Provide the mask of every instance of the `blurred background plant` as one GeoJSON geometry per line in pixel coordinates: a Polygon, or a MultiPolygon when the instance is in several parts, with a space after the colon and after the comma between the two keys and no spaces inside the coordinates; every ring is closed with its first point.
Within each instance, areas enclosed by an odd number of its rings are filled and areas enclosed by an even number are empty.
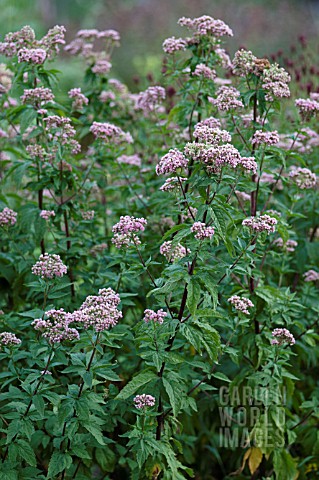
{"type": "MultiPolygon", "coordinates": [[[[319,2],[315,0],[176,0],[95,0],[90,2],[84,0],[1,0],[1,19],[0,31],[1,39],[7,31],[15,31],[28,24],[36,30],[39,36],[43,35],[49,28],[57,24],[66,26],[68,42],[80,28],[96,28],[100,29],[113,28],[119,31],[121,36],[121,48],[114,53],[113,62],[113,72],[133,90],[138,91],[145,86],[142,79],[151,74],[156,79],[160,75],[163,55],[162,48],[162,41],[173,34],[177,35],[182,32],[176,30],[177,19],[183,16],[193,17],[205,14],[222,19],[234,29],[236,40],[230,39],[227,46],[232,55],[238,47],[238,43],[253,51],[258,57],[276,55],[276,60],[291,71],[302,87],[306,90],[312,81],[312,92],[319,86],[318,65],[319,46],[315,39],[318,33],[319,23],[319,2]],[[312,54],[304,53],[305,49],[312,54]]],[[[80,77],[81,67],[80,60],[64,55],[56,67],[64,72],[62,89],[74,86],[74,82],[80,77]]]]}

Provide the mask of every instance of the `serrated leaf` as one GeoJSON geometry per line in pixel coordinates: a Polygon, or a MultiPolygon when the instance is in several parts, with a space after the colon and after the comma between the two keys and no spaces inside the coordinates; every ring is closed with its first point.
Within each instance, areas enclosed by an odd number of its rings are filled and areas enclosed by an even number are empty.
{"type": "Polygon", "coordinates": [[[192,276],[187,286],[187,297],[186,304],[189,311],[192,315],[195,315],[200,298],[201,289],[199,284],[195,278],[193,277],[192,276]]]}
{"type": "Polygon", "coordinates": [[[35,454],[30,444],[28,443],[24,440],[19,439],[17,442],[19,455],[30,465],[32,466],[36,466],[37,462],[35,454]]]}
{"type": "Polygon", "coordinates": [[[59,473],[68,468],[72,463],[72,458],[69,454],[60,452],[61,451],[54,451],[51,457],[49,464],[48,473],[47,477],[48,479],[56,477],[59,473]]]}
{"type": "Polygon", "coordinates": [[[139,388],[154,380],[158,378],[156,374],[154,372],[150,371],[146,371],[138,374],[125,386],[115,398],[118,400],[125,400],[135,393],[139,388]]]}

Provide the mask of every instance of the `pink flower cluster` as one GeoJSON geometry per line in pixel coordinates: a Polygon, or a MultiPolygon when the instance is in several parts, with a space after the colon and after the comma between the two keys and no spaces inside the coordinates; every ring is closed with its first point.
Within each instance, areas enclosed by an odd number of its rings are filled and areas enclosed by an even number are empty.
{"type": "Polygon", "coordinates": [[[265,97],[267,101],[273,101],[274,97],[279,98],[288,97],[290,96],[290,92],[288,84],[291,79],[290,75],[282,68],[278,64],[270,65],[270,68],[263,70],[263,81],[262,86],[267,93],[266,93],[265,97]]]}
{"type": "Polygon", "coordinates": [[[89,100],[85,95],[81,93],[81,88],[73,88],[68,92],[68,96],[74,100],[72,104],[73,111],[74,110],[82,110],[84,105],[88,105],[89,101],[89,100]]]}
{"type": "Polygon", "coordinates": [[[52,217],[55,217],[55,213],[52,209],[52,211],[46,210],[42,210],[40,213],[40,217],[47,221],[52,217]]]}
{"type": "Polygon", "coordinates": [[[99,289],[98,295],[94,295],[88,296],[79,309],[72,313],[72,321],[83,324],[83,328],[87,329],[93,327],[96,332],[99,332],[107,330],[117,324],[119,319],[122,318],[122,312],[117,309],[120,302],[120,297],[115,291],[110,288],[99,289]]]}
{"type": "Polygon", "coordinates": [[[165,182],[160,188],[161,191],[169,192],[176,191],[181,188],[180,183],[187,181],[187,178],[183,177],[169,177],[165,182]]]}
{"type": "Polygon", "coordinates": [[[215,19],[207,15],[203,15],[203,16],[192,19],[191,18],[183,17],[179,19],[178,24],[181,26],[185,26],[189,29],[193,31],[195,36],[205,36],[210,35],[215,37],[228,36],[233,36],[233,33],[230,27],[221,20],[219,19],[215,19]]]}
{"type": "Polygon", "coordinates": [[[21,340],[18,338],[17,338],[15,334],[8,332],[4,332],[0,333],[0,347],[1,345],[3,346],[12,347],[21,344],[21,340]]]}
{"type": "Polygon", "coordinates": [[[35,275],[39,276],[44,279],[52,279],[55,277],[61,277],[67,273],[67,267],[63,263],[59,255],[46,253],[40,255],[39,259],[33,266],[31,271],[35,275]]]}
{"type": "Polygon", "coordinates": [[[18,51],[18,59],[19,63],[24,62],[36,64],[43,64],[47,58],[47,54],[45,50],[40,48],[34,49],[23,48],[18,51]]]}
{"type": "Polygon", "coordinates": [[[166,97],[166,93],[164,88],[160,86],[151,86],[144,91],[145,92],[140,92],[137,98],[136,107],[137,109],[141,109],[144,113],[148,113],[157,110],[166,97]]]}
{"type": "Polygon", "coordinates": [[[89,210],[91,211],[81,211],[81,215],[84,220],[91,220],[93,219],[95,215],[95,211],[93,210],[89,210]]]}
{"type": "Polygon", "coordinates": [[[215,79],[217,75],[215,70],[211,69],[211,68],[204,64],[198,64],[192,74],[194,76],[202,77],[206,78],[210,80],[214,80],[215,79]]]}
{"type": "Polygon", "coordinates": [[[125,215],[127,216],[121,216],[119,222],[113,226],[112,231],[114,235],[112,239],[112,244],[113,242],[118,249],[124,246],[127,247],[131,244],[139,245],[141,243],[136,233],[144,231],[147,224],[146,219],[142,218],[134,218],[136,217],[125,215]]]}
{"type": "Polygon", "coordinates": [[[198,240],[204,240],[208,238],[210,239],[214,234],[215,232],[213,227],[207,227],[205,223],[200,222],[196,222],[192,225],[191,229],[191,233],[195,233],[195,238],[198,240]]]}
{"type": "Polygon", "coordinates": [[[60,144],[70,149],[73,154],[79,153],[81,149],[81,146],[77,140],[75,140],[76,130],[71,124],[71,119],[67,117],[60,117],[56,115],[46,117],[44,120],[46,124],[46,130],[48,133],[48,138],[52,141],[60,144]]]}
{"type": "Polygon", "coordinates": [[[315,187],[317,179],[315,174],[308,169],[306,168],[297,167],[293,167],[289,174],[289,177],[293,179],[293,180],[300,189],[309,189],[315,187]]]}
{"type": "Polygon", "coordinates": [[[5,207],[0,213],[0,226],[4,227],[5,226],[13,226],[16,222],[17,213],[7,207],[5,207]]]}
{"type": "Polygon", "coordinates": [[[37,144],[27,145],[26,150],[27,152],[31,158],[38,158],[42,160],[46,157],[47,153],[46,151],[41,145],[37,144]]]}
{"type": "Polygon", "coordinates": [[[163,156],[159,162],[156,167],[156,171],[157,175],[170,173],[174,173],[180,168],[186,168],[188,164],[188,159],[177,149],[171,149],[167,154],[163,156]]]}
{"type": "Polygon", "coordinates": [[[181,259],[187,255],[187,252],[186,248],[179,243],[175,245],[174,246],[172,241],[165,241],[160,247],[160,252],[168,261],[173,263],[181,259]]]}
{"type": "Polygon", "coordinates": [[[128,143],[132,143],[133,139],[129,133],[125,133],[121,128],[109,123],[93,122],[92,127],[91,125],[90,130],[96,138],[103,140],[107,143],[119,144],[124,142],[128,143]]]}
{"type": "Polygon", "coordinates": [[[245,107],[240,99],[240,93],[237,89],[233,87],[222,86],[216,92],[217,98],[208,97],[208,100],[214,105],[221,111],[227,111],[238,108],[245,107]]]}
{"type": "Polygon", "coordinates": [[[245,173],[256,174],[258,167],[258,165],[254,157],[241,157],[239,163],[242,168],[247,172],[245,173]]]}
{"type": "Polygon", "coordinates": [[[277,247],[281,248],[287,252],[294,252],[296,247],[298,246],[298,242],[288,239],[285,243],[284,240],[280,237],[274,241],[274,245],[279,246],[277,247]]]}
{"type": "Polygon", "coordinates": [[[202,121],[199,124],[195,125],[194,133],[194,137],[204,142],[216,145],[222,142],[231,142],[231,136],[229,132],[225,130],[223,130],[218,127],[211,127],[207,125],[202,125],[202,121]]]}
{"type": "Polygon", "coordinates": [[[55,309],[50,310],[45,313],[46,319],[41,318],[39,319],[35,319],[31,324],[35,330],[42,332],[42,337],[47,339],[50,344],[60,343],[65,340],[70,340],[70,341],[79,339],[79,332],[74,328],[70,328],[69,325],[73,322],[73,318],[72,314],[65,312],[62,308],[57,310],[55,309]]]}
{"type": "Polygon", "coordinates": [[[52,90],[50,88],[40,87],[36,87],[38,88],[30,89],[25,89],[23,94],[21,98],[22,103],[27,104],[25,103],[30,103],[36,106],[37,106],[53,101],[54,97],[52,90]]]}
{"type": "Polygon", "coordinates": [[[290,345],[294,345],[295,343],[295,339],[293,335],[287,329],[283,328],[277,328],[272,331],[272,335],[273,339],[272,338],[271,344],[280,346],[286,343],[290,345]]]}
{"type": "Polygon", "coordinates": [[[180,38],[175,38],[174,36],[168,38],[164,40],[163,45],[163,51],[168,54],[172,54],[178,51],[185,50],[187,45],[187,43],[184,39],[180,38]]]}
{"type": "Polygon", "coordinates": [[[206,126],[212,129],[219,128],[221,127],[221,123],[220,120],[219,120],[214,117],[208,117],[208,118],[203,120],[195,125],[195,128],[200,127],[206,126]]]}
{"type": "Polygon", "coordinates": [[[29,26],[25,26],[19,31],[15,32],[11,32],[6,35],[3,43],[0,43],[0,53],[1,53],[8,57],[12,57],[18,54],[19,61],[25,61],[34,63],[35,65],[43,63],[46,58],[52,58],[54,54],[59,51],[59,45],[64,44],[65,43],[64,36],[66,29],[62,26],[57,25],[49,30],[45,36],[40,41],[36,40],[34,30],[29,26]],[[28,49],[31,53],[27,52],[28,49]]]}
{"type": "Polygon", "coordinates": [[[303,99],[299,98],[301,99],[296,99],[295,104],[296,105],[303,120],[308,120],[313,116],[317,115],[319,112],[319,101],[316,100],[312,98],[308,99],[303,99]]]}
{"type": "Polygon", "coordinates": [[[304,281],[307,282],[314,282],[319,280],[319,273],[314,270],[308,270],[308,271],[304,273],[304,281]]]}
{"type": "Polygon", "coordinates": [[[92,72],[99,75],[103,75],[108,74],[112,67],[112,65],[107,59],[103,58],[100,59],[98,59],[95,64],[92,68],[92,72]]]}
{"type": "Polygon", "coordinates": [[[272,145],[276,145],[279,141],[279,136],[277,131],[264,132],[260,130],[257,130],[254,135],[252,139],[252,144],[257,146],[261,144],[272,145]]]}
{"type": "Polygon", "coordinates": [[[262,215],[258,217],[253,216],[244,220],[243,219],[242,225],[248,227],[252,230],[257,233],[265,231],[269,234],[269,233],[273,233],[275,230],[275,226],[278,222],[276,218],[271,217],[268,215],[262,215]]]}
{"type": "Polygon", "coordinates": [[[152,322],[156,323],[161,324],[163,323],[164,319],[167,315],[167,313],[162,309],[160,309],[156,312],[150,309],[146,309],[144,312],[144,317],[143,319],[145,323],[148,323],[152,322]]]}
{"type": "Polygon", "coordinates": [[[123,155],[117,158],[117,162],[121,164],[125,164],[134,166],[141,167],[141,158],[136,154],[132,155],[123,155]]]}
{"type": "Polygon", "coordinates": [[[250,308],[254,307],[254,305],[251,301],[251,300],[245,297],[241,297],[237,295],[232,295],[228,300],[228,302],[232,304],[236,310],[237,310],[250,316],[250,311],[249,313],[248,308],[250,308]]]}
{"type": "Polygon", "coordinates": [[[234,58],[232,62],[233,66],[232,70],[234,74],[244,77],[255,71],[255,62],[257,58],[251,53],[253,52],[243,49],[239,49],[235,54],[234,58]]]}
{"type": "Polygon", "coordinates": [[[139,409],[143,409],[147,407],[153,407],[155,404],[156,399],[152,395],[142,394],[143,395],[139,395],[135,396],[133,400],[134,402],[135,407],[139,409]]]}

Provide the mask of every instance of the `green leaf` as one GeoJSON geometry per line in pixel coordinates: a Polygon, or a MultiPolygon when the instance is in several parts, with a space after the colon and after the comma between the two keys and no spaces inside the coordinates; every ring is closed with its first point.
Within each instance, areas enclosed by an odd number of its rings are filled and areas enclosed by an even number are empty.
{"type": "Polygon", "coordinates": [[[83,424],[83,426],[96,440],[99,444],[104,446],[105,444],[102,433],[97,427],[88,423],[87,424],[83,424]]]}
{"type": "Polygon", "coordinates": [[[196,279],[197,278],[191,277],[187,287],[187,299],[186,303],[187,307],[192,315],[196,315],[197,306],[200,300],[200,296],[201,290],[200,286],[196,279]]]}
{"type": "Polygon", "coordinates": [[[19,455],[30,465],[32,466],[36,466],[37,462],[35,454],[30,444],[28,443],[24,440],[19,439],[17,442],[19,455]]]}
{"type": "Polygon", "coordinates": [[[285,450],[276,449],[274,452],[273,462],[274,468],[276,474],[276,478],[282,480],[294,480],[298,473],[296,466],[296,462],[289,453],[285,450]]]}
{"type": "Polygon", "coordinates": [[[176,417],[179,411],[183,394],[182,390],[177,382],[170,381],[165,378],[162,378],[163,384],[166,391],[168,395],[173,412],[174,416],[176,417]]]}
{"type": "Polygon", "coordinates": [[[154,380],[158,378],[156,374],[154,372],[150,371],[146,371],[138,374],[127,384],[115,398],[118,400],[125,400],[135,393],[139,388],[154,380]]]}
{"type": "Polygon", "coordinates": [[[54,451],[51,457],[49,465],[47,478],[49,479],[57,476],[57,474],[70,467],[72,463],[72,458],[69,454],[65,453],[61,453],[60,451],[54,451]]]}

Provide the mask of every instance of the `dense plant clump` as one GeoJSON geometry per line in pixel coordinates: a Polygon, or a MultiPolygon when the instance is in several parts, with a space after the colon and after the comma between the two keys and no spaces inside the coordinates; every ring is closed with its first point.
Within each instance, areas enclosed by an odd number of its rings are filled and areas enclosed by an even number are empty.
{"type": "Polygon", "coordinates": [[[256,478],[284,480],[315,478],[319,469],[317,366],[319,258],[318,134],[319,93],[308,92],[310,98],[291,98],[291,77],[284,68],[241,48],[231,60],[222,44],[224,36],[233,36],[233,30],[223,22],[205,15],[194,19],[182,17],[178,24],[185,28],[185,38],[172,37],[163,41],[164,60],[162,85],[152,84],[139,93],[131,93],[119,80],[112,78],[112,51],[119,46],[120,34],[113,30],[82,30],[66,45],[64,27],[55,26],[39,41],[30,26],[6,35],[0,46],[3,62],[0,66],[0,232],[0,356],[1,360],[0,423],[1,479],[187,479],[256,478]],[[83,84],[63,93],[59,90],[59,73],[49,65],[63,47],[66,53],[83,58],[85,73],[83,84]]]}

